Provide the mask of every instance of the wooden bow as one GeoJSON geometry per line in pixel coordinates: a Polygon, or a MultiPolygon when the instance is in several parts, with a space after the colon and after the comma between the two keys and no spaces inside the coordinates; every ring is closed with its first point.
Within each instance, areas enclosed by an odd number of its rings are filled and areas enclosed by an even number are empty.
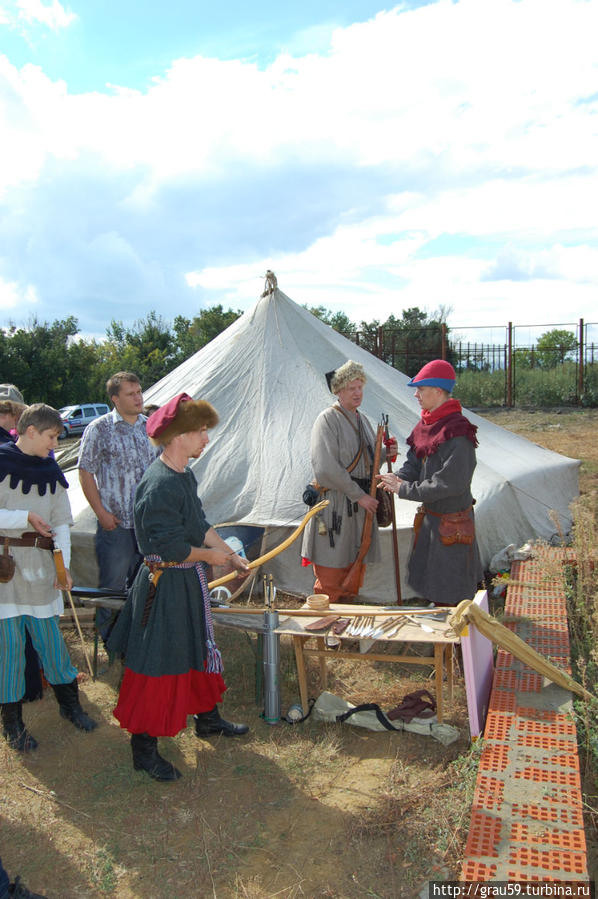
{"type": "MultiPolygon", "coordinates": [[[[248,563],[248,569],[254,569],[267,562],[283,551],[294,542],[304,529],[311,518],[329,505],[329,500],[323,500],[310,509],[300,524],[292,534],[277,546],[260,557],[248,563]]],[[[207,584],[210,590],[216,587],[224,584],[238,577],[241,572],[237,570],[207,584]]]]}
{"type": "MultiPolygon", "coordinates": [[[[365,572],[365,565],[364,561],[371,544],[373,521],[376,512],[366,511],[360,547],[357,557],[343,579],[340,586],[345,595],[357,595],[363,583],[365,572]]],[[[377,475],[380,466],[381,450],[384,431],[384,425],[380,424],[377,429],[376,442],[373,462],[370,495],[375,499],[377,486],[377,475]]]]}

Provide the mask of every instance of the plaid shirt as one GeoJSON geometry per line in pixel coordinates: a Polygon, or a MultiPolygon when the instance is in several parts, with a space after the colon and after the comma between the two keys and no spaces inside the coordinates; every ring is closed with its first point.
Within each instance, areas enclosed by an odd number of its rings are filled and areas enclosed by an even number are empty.
{"type": "Polygon", "coordinates": [[[128,424],[114,408],[110,413],[100,417],[88,425],[83,435],[77,467],[94,474],[103,506],[118,518],[123,528],[134,528],[133,508],[136,489],[146,469],[161,451],[150,443],[145,426],[147,419],[144,415],[139,415],[134,425],[128,424]]]}

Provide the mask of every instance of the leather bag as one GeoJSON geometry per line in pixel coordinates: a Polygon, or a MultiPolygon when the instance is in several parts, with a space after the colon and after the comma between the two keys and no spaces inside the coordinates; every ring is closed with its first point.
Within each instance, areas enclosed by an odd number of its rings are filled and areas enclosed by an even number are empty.
{"type": "Polygon", "coordinates": [[[392,495],[384,490],[380,487],[377,487],[376,492],[376,498],[378,502],[378,506],[376,510],[376,519],[379,527],[388,527],[392,522],[392,507],[393,499],[392,495]]]}
{"type": "Polygon", "coordinates": [[[440,519],[438,531],[442,544],[448,546],[456,544],[472,545],[475,537],[474,521],[470,514],[470,509],[459,512],[451,513],[445,513],[440,515],[440,519]]]}
{"type": "Polygon", "coordinates": [[[12,580],[15,572],[15,562],[14,558],[9,551],[9,539],[5,537],[4,544],[4,549],[2,555],[0,555],[0,583],[7,583],[12,580]]]}

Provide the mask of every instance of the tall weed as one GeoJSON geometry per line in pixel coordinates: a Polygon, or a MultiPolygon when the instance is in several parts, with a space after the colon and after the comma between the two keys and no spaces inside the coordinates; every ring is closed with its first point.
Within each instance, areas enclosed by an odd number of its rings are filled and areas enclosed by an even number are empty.
{"type": "MultiPolygon", "coordinates": [[[[598,493],[594,491],[579,498],[573,506],[574,519],[573,540],[576,561],[569,571],[568,582],[568,606],[572,661],[575,675],[588,691],[598,697],[598,493]]],[[[576,699],[575,704],[579,739],[586,763],[586,774],[590,775],[598,786],[598,698],[588,702],[576,699]]]]}

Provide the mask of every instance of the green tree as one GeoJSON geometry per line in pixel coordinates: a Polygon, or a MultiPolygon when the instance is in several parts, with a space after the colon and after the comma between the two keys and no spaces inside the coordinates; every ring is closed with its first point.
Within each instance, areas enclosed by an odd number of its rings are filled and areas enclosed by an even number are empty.
{"type": "Polygon", "coordinates": [[[63,399],[68,392],[70,375],[69,368],[69,356],[71,340],[78,332],[78,323],[76,317],[70,316],[65,319],[55,321],[51,324],[41,323],[34,317],[26,327],[17,328],[13,325],[6,331],[0,344],[0,376],[2,380],[14,383],[19,387],[28,403],[45,402],[56,407],[64,405],[63,399]]]}
{"type": "Polygon", "coordinates": [[[564,363],[566,360],[575,358],[575,354],[578,348],[578,341],[574,333],[570,331],[562,329],[553,329],[541,335],[536,344],[536,356],[539,365],[543,368],[553,368],[564,363]]]}
{"type": "Polygon", "coordinates": [[[353,339],[355,334],[356,328],[355,324],[351,321],[345,313],[340,311],[334,312],[325,308],[324,306],[311,307],[306,304],[302,307],[325,323],[329,325],[336,331],[349,339],[353,339]]]}

